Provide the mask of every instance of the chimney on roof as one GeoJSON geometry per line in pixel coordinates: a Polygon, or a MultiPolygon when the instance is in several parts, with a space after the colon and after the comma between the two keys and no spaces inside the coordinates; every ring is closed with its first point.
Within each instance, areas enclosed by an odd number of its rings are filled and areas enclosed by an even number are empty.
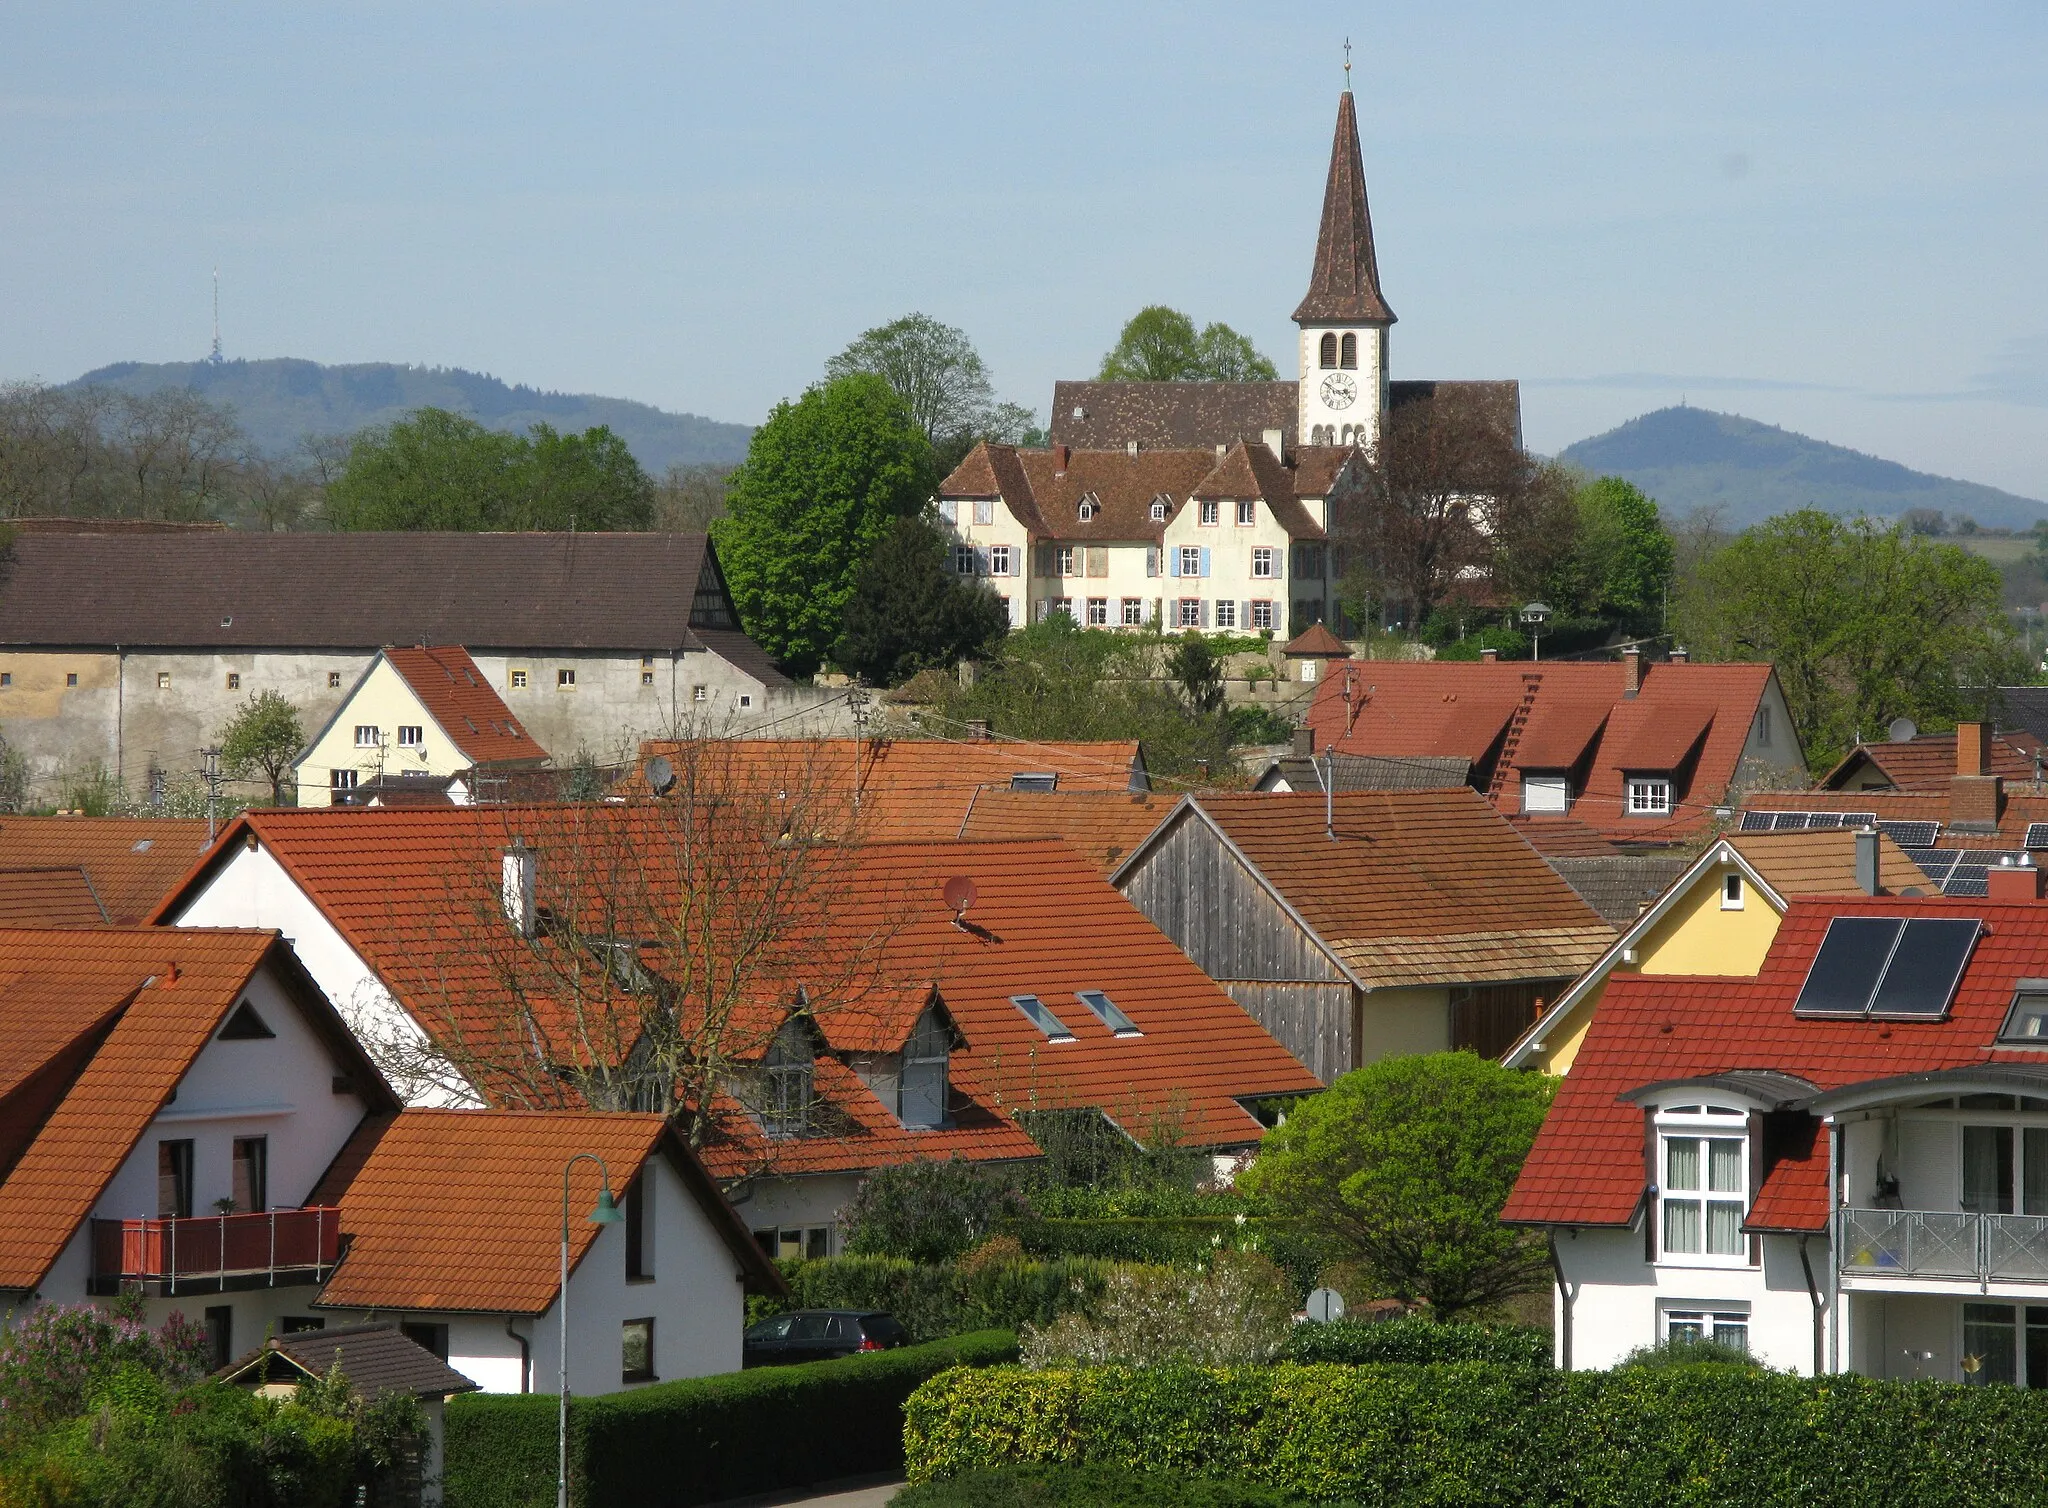
{"type": "Polygon", "coordinates": [[[1292,735],[1290,754],[1295,757],[1313,757],[1314,734],[1312,729],[1304,727],[1295,729],[1292,735]]]}
{"type": "Polygon", "coordinates": [[[2022,853],[2016,862],[2010,858],[1987,870],[1987,899],[1996,902],[2015,902],[2038,901],[2043,898],[2043,871],[2032,864],[2030,854],[2022,853]]]}
{"type": "Polygon", "coordinates": [[[970,719],[967,724],[967,738],[971,741],[989,741],[991,737],[991,725],[987,719],[970,719]]]}
{"type": "Polygon", "coordinates": [[[1633,699],[1638,695],[1641,681],[1641,651],[1638,645],[1628,645],[1622,650],[1621,658],[1624,669],[1624,680],[1623,695],[1624,699],[1633,699]]]}
{"type": "Polygon", "coordinates": [[[1676,646],[1670,650],[1668,659],[1671,663],[1682,664],[1689,662],[1689,650],[1683,646],[1676,646]]]}
{"type": "Polygon", "coordinates": [[[1864,826],[1853,832],[1854,846],[1853,864],[1855,884],[1861,893],[1874,896],[1880,893],[1879,876],[1879,834],[1874,827],[1864,826]]]}
{"type": "Polygon", "coordinates": [[[1263,430],[1262,437],[1265,444],[1277,460],[1285,462],[1284,443],[1284,430],[1279,428],[1268,428],[1263,430]]]}
{"type": "Polygon", "coordinates": [[[1493,647],[1483,647],[1480,652],[1481,662],[1489,664],[1498,663],[1498,649],[1493,647]]]}
{"type": "Polygon", "coordinates": [[[1071,452],[1069,446],[1062,444],[1056,444],[1051,447],[1056,474],[1063,474],[1067,469],[1071,452]]]}
{"type": "Polygon", "coordinates": [[[1986,725],[1980,722],[1961,722],[1956,727],[1956,774],[1960,776],[1980,776],[1986,773],[1988,766],[1988,742],[1986,725]]]}

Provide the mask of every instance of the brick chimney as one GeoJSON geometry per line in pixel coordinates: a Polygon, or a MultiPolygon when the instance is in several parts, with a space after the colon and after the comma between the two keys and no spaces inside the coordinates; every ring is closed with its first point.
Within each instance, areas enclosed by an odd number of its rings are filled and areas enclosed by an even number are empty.
{"type": "Polygon", "coordinates": [[[1290,752],[1293,757],[1314,757],[1314,735],[1311,729],[1305,727],[1295,729],[1292,735],[1290,752]]]}
{"type": "Polygon", "coordinates": [[[1483,663],[1493,664],[1498,662],[1498,649],[1491,647],[1483,647],[1480,652],[1481,659],[1483,663]]]}
{"type": "Polygon", "coordinates": [[[1670,650],[1668,659],[1671,663],[1682,664],[1689,662],[1689,650],[1681,645],[1670,650]]]}
{"type": "Polygon", "coordinates": [[[1961,832],[1984,834],[1995,833],[2002,813],[2003,801],[2002,779],[1997,775],[1987,774],[1988,729],[1981,721],[1958,724],[1956,736],[1956,771],[1951,780],[1950,828],[1961,832]]]}
{"type": "Polygon", "coordinates": [[[1051,447],[1054,460],[1056,474],[1064,474],[1068,467],[1070,452],[1068,445],[1060,444],[1051,447]]]}
{"type": "Polygon", "coordinates": [[[2038,901],[2043,898],[2043,871],[2032,864],[2030,856],[2022,854],[2018,863],[2009,862],[1987,869],[1987,899],[1994,902],[2017,902],[2038,901]]]}
{"type": "Polygon", "coordinates": [[[1631,645],[1622,649],[1621,658],[1624,672],[1623,699],[1635,699],[1639,693],[1641,681],[1641,652],[1638,646],[1631,645]]]}
{"type": "Polygon", "coordinates": [[[967,723],[967,741],[989,741],[991,737],[991,729],[989,721],[985,719],[970,719],[967,723]]]}

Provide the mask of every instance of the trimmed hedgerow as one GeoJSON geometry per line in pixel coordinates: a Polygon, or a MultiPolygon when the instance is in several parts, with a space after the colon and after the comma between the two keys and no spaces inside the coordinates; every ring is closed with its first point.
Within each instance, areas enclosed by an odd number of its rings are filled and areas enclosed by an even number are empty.
{"type": "Polygon", "coordinates": [[[891,1500],[891,1508],[1324,1508],[1303,1497],[1253,1485],[1182,1476],[1155,1475],[1101,1466],[1043,1466],[1008,1468],[923,1484],[905,1489],[891,1500]]]}
{"type": "Polygon", "coordinates": [[[1048,1325],[1062,1314],[1088,1311],[1100,1298],[1114,1264],[1087,1258],[1041,1262],[1027,1261],[920,1265],[901,1258],[857,1255],[782,1264],[791,1292],[787,1301],[750,1310],[750,1319],[786,1308],[870,1308],[886,1311],[904,1325],[914,1341],[922,1342],[974,1331],[1048,1325]]]}
{"type": "Polygon", "coordinates": [[[1081,1463],[1248,1482],[1326,1502],[1350,1501],[1376,1508],[1429,1504],[1514,1508],[1887,1508],[2016,1508],[2048,1502],[2048,1397],[2016,1389],[1793,1375],[1714,1365],[1587,1374],[1465,1364],[1367,1367],[1281,1365],[1255,1368],[946,1373],[920,1388],[906,1404],[908,1473],[917,1482],[1014,1465],[1081,1463]]]}
{"type": "MultiPolygon", "coordinates": [[[[1017,1359],[1016,1339],[1008,1332],[990,1331],[936,1343],[835,1360],[681,1380],[616,1394],[571,1400],[570,1445],[571,1501],[582,1506],[630,1504],[635,1508],[679,1508],[849,1476],[892,1470],[902,1464],[902,1404],[918,1385],[943,1370],[991,1366],[1017,1359]]],[[[546,1508],[555,1501],[557,1402],[553,1395],[468,1395],[453,1398],[447,1407],[444,1479],[449,1508],[546,1508]]]]}
{"type": "Polygon", "coordinates": [[[1548,1369],[1552,1364],[1552,1340],[1549,1332],[1531,1326],[1442,1323],[1425,1318],[1404,1318],[1381,1322],[1343,1321],[1297,1324],[1291,1331],[1283,1359],[1294,1362],[1354,1365],[1477,1362],[1548,1369]]]}
{"type": "Polygon", "coordinates": [[[1261,1250],[1287,1273],[1300,1298],[1314,1286],[1325,1256],[1312,1233],[1291,1222],[1238,1214],[1068,1218],[1030,1218],[1018,1220],[1005,1227],[1032,1256],[1044,1259],[1086,1257],[1180,1267],[1203,1264],[1218,1248],[1251,1248],[1261,1250]]]}

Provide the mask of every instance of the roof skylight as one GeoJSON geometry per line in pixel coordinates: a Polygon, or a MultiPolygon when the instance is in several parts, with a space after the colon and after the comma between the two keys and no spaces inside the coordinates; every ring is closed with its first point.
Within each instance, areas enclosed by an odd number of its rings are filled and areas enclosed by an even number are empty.
{"type": "Polygon", "coordinates": [[[1138,1027],[1104,992],[1097,990],[1077,991],[1077,997],[1103,1025],[1118,1037],[1134,1037],[1142,1035],[1138,1027]]]}
{"type": "Polygon", "coordinates": [[[1813,1017],[1939,1019],[1946,1015],[1962,971],[1981,929],[1980,920],[1967,918],[1841,917],[1833,918],[1795,1005],[1795,1014],[1813,1017]]]}
{"type": "Polygon", "coordinates": [[[1035,995],[1017,995],[1010,998],[1024,1016],[1051,1042],[1070,1042],[1076,1039],[1074,1035],[1043,1001],[1035,995]]]}

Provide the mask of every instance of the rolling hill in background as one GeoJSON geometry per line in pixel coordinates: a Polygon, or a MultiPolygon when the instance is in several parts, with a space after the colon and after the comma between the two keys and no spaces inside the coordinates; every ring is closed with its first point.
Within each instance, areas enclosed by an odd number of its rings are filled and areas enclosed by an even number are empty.
{"type": "Polygon", "coordinates": [[[1594,473],[1622,476],[1656,499],[1667,518],[1705,507],[1719,506],[1729,527],[1745,527],[1784,512],[1811,506],[1835,514],[1895,517],[1911,508],[1937,509],[1951,516],[1966,515],[1987,527],[2027,530],[2048,515],[2048,504],[1990,487],[1915,471],[1902,465],[1745,418],[1692,407],[1672,407],[1653,412],[1565,448],[1558,458],[1594,473]]]}
{"type": "Polygon", "coordinates": [[[744,458],[752,426],[669,412],[630,400],[540,391],[458,368],[431,368],[379,363],[327,366],[310,361],[283,358],[252,361],[114,364],[88,373],[69,386],[95,384],[141,396],[164,388],[190,386],[212,401],[232,406],[239,422],[265,453],[288,456],[306,435],[340,434],[391,421],[425,405],[463,413],[492,428],[521,429],[539,420],[565,431],[604,425],[624,439],[644,468],[658,478],[671,464],[736,463],[744,458]]]}

